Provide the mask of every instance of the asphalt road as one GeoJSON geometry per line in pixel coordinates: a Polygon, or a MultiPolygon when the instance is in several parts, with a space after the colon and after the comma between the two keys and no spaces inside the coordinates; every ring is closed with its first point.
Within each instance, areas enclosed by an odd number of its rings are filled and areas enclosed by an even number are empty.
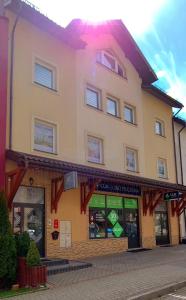
{"type": "Polygon", "coordinates": [[[178,290],[174,292],[171,292],[170,294],[163,296],[159,298],[153,299],[156,300],[186,300],[186,286],[185,288],[178,290]]]}

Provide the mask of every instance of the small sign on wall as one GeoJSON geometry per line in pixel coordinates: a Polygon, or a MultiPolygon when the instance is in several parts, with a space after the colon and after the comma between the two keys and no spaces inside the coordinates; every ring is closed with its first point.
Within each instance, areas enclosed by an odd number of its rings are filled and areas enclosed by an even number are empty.
{"type": "Polygon", "coordinates": [[[53,225],[54,229],[58,229],[59,227],[59,220],[58,219],[54,219],[54,221],[53,225]]]}
{"type": "Polygon", "coordinates": [[[64,248],[68,248],[71,247],[72,242],[71,225],[71,221],[60,221],[60,247],[64,248]]]}

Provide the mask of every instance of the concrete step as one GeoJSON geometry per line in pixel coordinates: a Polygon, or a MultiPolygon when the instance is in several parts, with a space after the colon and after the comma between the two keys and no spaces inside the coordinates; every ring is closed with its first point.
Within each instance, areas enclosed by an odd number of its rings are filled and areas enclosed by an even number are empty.
{"type": "Polygon", "coordinates": [[[47,266],[48,267],[52,266],[67,265],[69,264],[69,260],[67,259],[57,259],[53,258],[55,259],[42,258],[41,261],[42,264],[47,266]]]}
{"type": "Polygon", "coordinates": [[[79,261],[69,261],[68,264],[60,265],[51,265],[47,266],[47,274],[48,276],[57,274],[66,272],[73,271],[90,267],[92,267],[92,265],[93,264],[79,261]]]}

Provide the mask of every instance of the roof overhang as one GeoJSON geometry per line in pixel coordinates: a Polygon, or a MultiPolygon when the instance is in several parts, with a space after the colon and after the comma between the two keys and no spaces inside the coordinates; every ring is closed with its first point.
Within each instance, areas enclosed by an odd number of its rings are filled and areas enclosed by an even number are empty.
{"type": "Polygon", "coordinates": [[[156,87],[152,85],[142,85],[143,90],[144,90],[150,94],[156,97],[161,100],[168,105],[175,108],[183,108],[184,105],[180,102],[170,96],[163,91],[156,87]]]}
{"type": "Polygon", "coordinates": [[[178,123],[184,127],[186,127],[186,121],[181,118],[177,116],[172,118],[174,119],[173,120],[177,123],[178,123]]]}
{"type": "Polygon", "coordinates": [[[45,169],[49,171],[58,172],[63,174],[67,172],[73,171],[77,171],[79,175],[102,180],[106,180],[116,182],[123,182],[142,186],[147,188],[156,189],[154,188],[170,191],[177,191],[186,192],[186,186],[147,178],[139,176],[135,176],[117,172],[95,168],[83,165],[67,162],[49,158],[27,154],[10,150],[7,150],[6,155],[7,159],[14,161],[21,166],[23,165],[29,168],[38,168],[45,169]]]}

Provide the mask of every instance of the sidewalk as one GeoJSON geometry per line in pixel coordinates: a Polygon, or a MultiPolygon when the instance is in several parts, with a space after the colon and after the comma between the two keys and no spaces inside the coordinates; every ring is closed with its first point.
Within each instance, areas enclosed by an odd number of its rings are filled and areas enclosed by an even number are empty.
{"type": "MultiPolygon", "coordinates": [[[[87,261],[93,263],[93,267],[91,268],[56,275],[48,277],[50,289],[45,291],[27,295],[23,295],[25,300],[29,299],[42,300],[46,299],[51,300],[85,300],[110,300],[129,299],[142,294],[181,282],[186,281],[186,245],[181,245],[175,247],[159,248],[149,251],[133,253],[129,253],[125,252],[121,254],[105,256],[86,260],[87,261]]],[[[21,296],[14,299],[24,299],[21,296]]],[[[141,299],[146,299],[143,295],[141,299]]]]}

